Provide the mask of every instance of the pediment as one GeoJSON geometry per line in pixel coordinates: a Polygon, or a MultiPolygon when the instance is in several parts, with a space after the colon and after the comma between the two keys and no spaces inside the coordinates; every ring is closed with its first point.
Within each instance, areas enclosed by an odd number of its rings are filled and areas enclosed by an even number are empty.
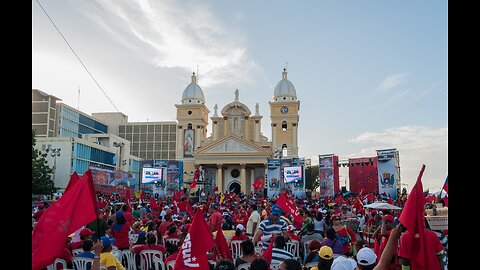
{"type": "Polygon", "coordinates": [[[269,151],[256,144],[234,135],[230,135],[210,144],[203,147],[195,152],[194,155],[195,156],[206,154],[248,154],[257,155],[255,154],[264,155],[270,155],[269,151]]]}

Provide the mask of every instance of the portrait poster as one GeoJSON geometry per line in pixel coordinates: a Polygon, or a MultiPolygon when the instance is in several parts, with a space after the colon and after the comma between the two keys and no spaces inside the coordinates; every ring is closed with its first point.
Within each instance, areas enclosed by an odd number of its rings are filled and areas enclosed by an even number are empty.
{"type": "Polygon", "coordinates": [[[192,129],[185,129],[184,132],[183,154],[184,157],[191,157],[193,156],[194,146],[194,130],[192,129]]]}

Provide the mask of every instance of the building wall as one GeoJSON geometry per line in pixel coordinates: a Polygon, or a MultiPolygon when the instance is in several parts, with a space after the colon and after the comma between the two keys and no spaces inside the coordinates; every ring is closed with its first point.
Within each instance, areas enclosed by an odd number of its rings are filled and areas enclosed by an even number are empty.
{"type": "Polygon", "coordinates": [[[108,133],[108,126],[85,114],[65,104],[57,104],[58,117],[57,124],[58,128],[57,133],[59,137],[67,137],[82,138],[82,134],[97,134],[101,133],[105,134],[108,133]]]}
{"type": "Polygon", "coordinates": [[[128,124],[128,116],[120,112],[104,112],[102,113],[92,113],[92,117],[94,117],[107,125],[108,125],[108,129],[109,133],[112,133],[118,135],[119,133],[119,126],[128,124]]]}
{"type": "Polygon", "coordinates": [[[37,137],[54,137],[55,135],[56,101],[61,99],[59,99],[53,96],[47,94],[37,89],[32,89],[32,129],[35,129],[37,137]]]}
{"type": "Polygon", "coordinates": [[[130,123],[127,125],[119,125],[119,137],[123,138],[131,142],[131,155],[144,159],[176,159],[175,149],[176,151],[176,122],[167,121],[163,122],[148,122],[130,123]]]}

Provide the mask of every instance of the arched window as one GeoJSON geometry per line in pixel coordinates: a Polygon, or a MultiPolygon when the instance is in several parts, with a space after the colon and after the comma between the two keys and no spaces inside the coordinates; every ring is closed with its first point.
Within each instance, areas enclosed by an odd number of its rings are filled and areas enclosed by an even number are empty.
{"type": "Polygon", "coordinates": [[[284,144],[282,146],[282,157],[286,157],[288,152],[287,150],[287,146],[288,145],[284,144]]]}
{"type": "Polygon", "coordinates": [[[282,123],[282,131],[287,131],[287,123],[288,122],[284,121],[282,123]]]}
{"type": "Polygon", "coordinates": [[[192,129],[192,124],[190,122],[187,126],[187,129],[192,129]]]}

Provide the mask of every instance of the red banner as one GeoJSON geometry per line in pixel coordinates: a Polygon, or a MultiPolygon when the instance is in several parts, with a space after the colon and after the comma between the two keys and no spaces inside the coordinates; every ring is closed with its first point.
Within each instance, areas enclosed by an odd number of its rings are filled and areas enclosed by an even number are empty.
{"type": "Polygon", "coordinates": [[[363,189],[363,193],[378,193],[378,166],[377,157],[373,157],[369,158],[357,158],[349,159],[349,168],[350,190],[353,193],[360,193],[363,189]],[[370,165],[370,160],[373,160],[373,165],[370,165]]]}

